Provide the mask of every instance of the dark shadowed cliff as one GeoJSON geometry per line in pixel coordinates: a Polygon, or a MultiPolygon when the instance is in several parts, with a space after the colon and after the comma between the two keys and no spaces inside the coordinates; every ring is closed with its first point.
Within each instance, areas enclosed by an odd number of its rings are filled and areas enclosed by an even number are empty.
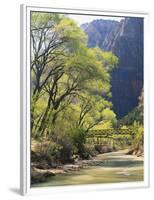
{"type": "Polygon", "coordinates": [[[88,36],[88,46],[91,47],[98,46],[102,49],[106,51],[111,51],[119,57],[119,64],[118,68],[113,71],[111,83],[112,87],[112,96],[113,108],[119,118],[125,115],[133,109],[138,103],[138,97],[140,96],[143,85],[143,18],[125,18],[119,22],[111,21],[107,20],[95,20],[88,24],[82,25],[82,27],[85,31],[88,36]],[[90,29],[94,26],[93,30],[90,29]],[[98,21],[98,25],[96,25],[97,21],[98,21]],[[96,29],[96,35],[94,34],[96,29]]]}

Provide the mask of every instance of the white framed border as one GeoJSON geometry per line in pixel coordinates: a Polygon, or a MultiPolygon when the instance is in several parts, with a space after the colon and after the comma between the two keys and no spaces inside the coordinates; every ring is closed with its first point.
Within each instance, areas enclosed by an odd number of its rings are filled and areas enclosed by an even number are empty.
{"type": "Polygon", "coordinates": [[[149,149],[150,144],[149,139],[149,84],[149,68],[150,66],[148,62],[149,54],[148,46],[149,18],[149,13],[147,12],[130,11],[106,10],[93,9],[93,10],[84,9],[60,8],[53,8],[50,6],[45,6],[25,5],[21,5],[20,12],[20,53],[21,51],[20,60],[20,93],[21,97],[20,106],[20,152],[21,150],[20,159],[20,191],[22,195],[31,194],[48,194],[50,193],[55,194],[61,192],[73,192],[99,190],[124,189],[133,188],[150,187],[150,177],[149,179],[150,167],[149,161],[150,153],[149,149]],[[92,15],[105,15],[109,16],[130,17],[140,17],[144,18],[144,181],[140,182],[136,182],[99,184],[95,184],[67,186],[61,186],[33,188],[30,187],[30,142],[31,138],[30,133],[30,11],[55,12],[60,13],[92,15]]]}

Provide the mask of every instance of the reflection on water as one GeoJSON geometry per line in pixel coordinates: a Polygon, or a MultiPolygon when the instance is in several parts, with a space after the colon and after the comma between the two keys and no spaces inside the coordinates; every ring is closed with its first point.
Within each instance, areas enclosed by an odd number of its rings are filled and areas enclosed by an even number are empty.
{"type": "Polygon", "coordinates": [[[143,166],[143,161],[137,161],[131,160],[133,161],[129,160],[118,160],[114,159],[112,160],[104,160],[104,162],[102,162],[101,166],[104,167],[121,167],[119,168],[124,167],[132,167],[137,166],[135,167],[143,166]]]}
{"type": "Polygon", "coordinates": [[[86,169],[82,169],[79,171],[67,174],[64,174],[53,176],[49,178],[43,183],[39,183],[32,185],[32,187],[47,186],[69,185],[85,184],[100,183],[109,183],[124,182],[128,182],[143,181],[143,161],[140,159],[136,159],[136,157],[132,156],[128,156],[118,152],[113,152],[115,153],[102,154],[97,156],[97,159],[101,161],[99,165],[100,166],[93,166],[86,169]]]}

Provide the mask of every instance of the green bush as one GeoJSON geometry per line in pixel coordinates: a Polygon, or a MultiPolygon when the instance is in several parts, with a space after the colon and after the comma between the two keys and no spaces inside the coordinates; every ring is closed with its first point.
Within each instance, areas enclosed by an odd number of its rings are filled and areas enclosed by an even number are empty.
{"type": "Polygon", "coordinates": [[[70,130],[70,134],[69,134],[71,138],[73,143],[74,149],[76,152],[73,152],[78,154],[83,158],[88,156],[84,154],[86,154],[84,143],[85,145],[86,139],[86,131],[82,128],[74,128],[70,130]]]}
{"type": "Polygon", "coordinates": [[[70,137],[67,136],[69,135],[63,135],[62,137],[58,138],[57,142],[61,145],[60,155],[60,159],[62,163],[71,162],[73,162],[72,156],[73,158],[74,147],[72,141],[70,137]]]}
{"type": "Polygon", "coordinates": [[[85,149],[85,153],[86,151],[90,158],[91,157],[96,156],[98,153],[96,150],[94,145],[88,144],[86,144],[84,145],[85,149]]]}
{"type": "Polygon", "coordinates": [[[135,121],[132,126],[133,131],[134,129],[135,136],[133,141],[133,145],[136,149],[140,149],[138,148],[143,147],[144,137],[144,130],[143,125],[138,122],[135,121]]]}

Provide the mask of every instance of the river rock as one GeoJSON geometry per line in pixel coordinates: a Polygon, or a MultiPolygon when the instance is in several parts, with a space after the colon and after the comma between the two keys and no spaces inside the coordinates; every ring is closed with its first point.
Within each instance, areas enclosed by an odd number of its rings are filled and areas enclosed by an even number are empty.
{"type": "Polygon", "coordinates": [[[51,168],[47,162],[42,162],[40,163],[31,163],[31,166],[39,169],[50,169],[51,168]]]}
{"type": "Polygon", "coordinates": [[[65,164],[67,165],[63,165],[62,168],[63,170],[67,172],[70,171],[78,171],[79,170],[81,166],[74,164],[65,164]]]}
{"type": "Polygon", "coordinates": [[[109,146],[101,145],[95,145],[96,152],[97,150],[99,154],[100,153],[106,153],[114,151],[113,150],[113,148],[109,146]]]}
{"type": "Polygon", "coordinates": [[[66,172],[62,169],[51,169],[53,168],[49,169],[39,169],[35,167],[30,168],[32,169],[31,172],[31,177],[32,183],[36,183],[45,181],[46,178],[52,176],[54,176],[58,174],[63,174],[66,172]]]}
{"type": "Polygon", "coordinates": [[[54,173],[47,170],[37,169],[39,168],[32,167],[31,170],[32,168],[31,173],[31,179],[32,183],[36,183],[45,181],[46,177],[50,176],[54,176],[55,174],[54,173]]]}

